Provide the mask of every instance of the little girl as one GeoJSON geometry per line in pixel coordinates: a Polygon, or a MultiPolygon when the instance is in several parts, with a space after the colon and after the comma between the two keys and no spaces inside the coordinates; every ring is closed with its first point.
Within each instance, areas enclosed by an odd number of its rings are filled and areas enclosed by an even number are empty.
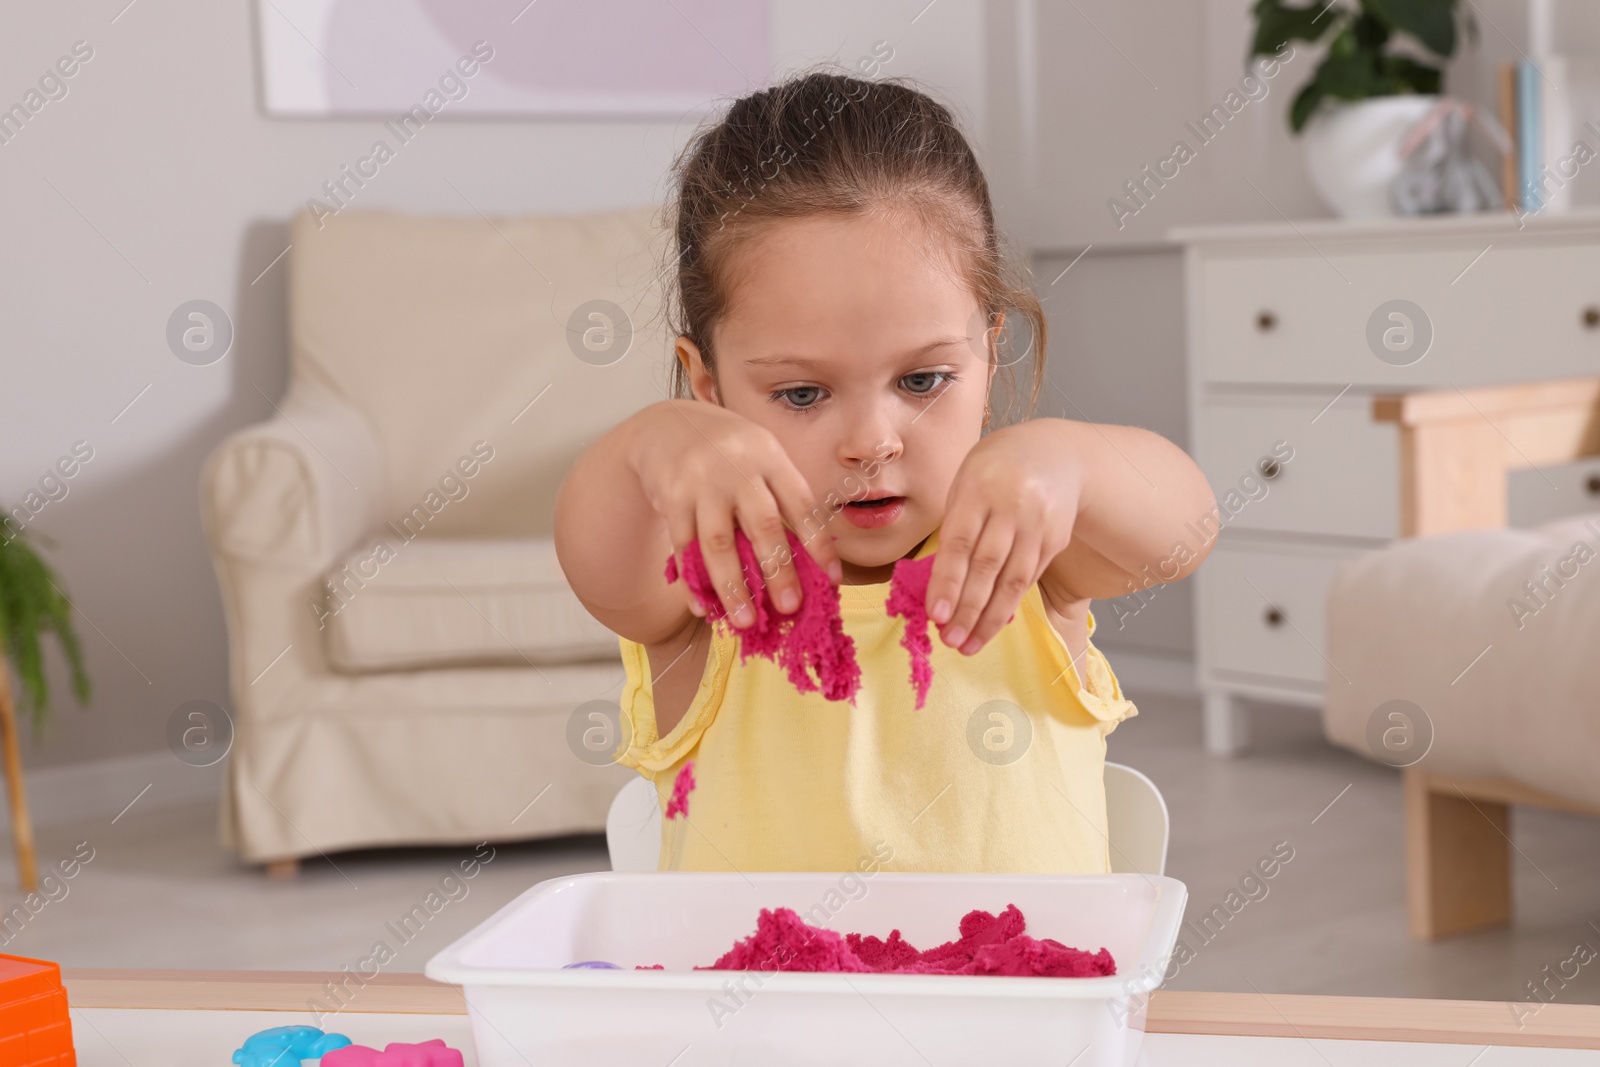
{"type": "MultiPolygon", "coordinates": [[[[1091,637],[1090,599],[1127,595],[1151,562],[1172,560],[1185,523],[1214,515],[1215,497],[1194,462],[1161,436],[1137,428],[1042,417],[997,427],[990,408],[992,378],[1018,362],[1003,343],[1006,313],[1028,320],[1033,340],[1029,414],[1043,382],[1045,323],[1038,299],[1002,254],[984,173],[948,110],[908,84],[813,72],[743,98],[696,136],[675,165],[674,397],[641,410],[584,451],[559,492],[555,534],[560,564],[590,613],[618,634],[627,676],[621,698],[626,745],[617,760],[653,780],[665,806],[678,770],[693,760],[696,784],[674,857],[664,839],[660,866],[699,870],[863,870],[1094,873],[1109,870],[1103,775],[1106,734],[1135,711],[1091,637]],[[741,664],[736,630],[752,620],[734,529],[749,536],[777,611],[794,612],[801,594],[785,528],[832,577],[862,672],[854,704],[798,691],[777,664],[754,655],[741,664]],[[895,562],[935,555],[925,608],[938,628],[925,707],[915,709],[901,620],[884,612],[895,562]],[[666,583],[665,562],[696,539],[734,625],[709,622],[684,581],[666,583]]],[[[1183,552],[1175,581],[1200,564],[1202,550],[1183,552]]]]}

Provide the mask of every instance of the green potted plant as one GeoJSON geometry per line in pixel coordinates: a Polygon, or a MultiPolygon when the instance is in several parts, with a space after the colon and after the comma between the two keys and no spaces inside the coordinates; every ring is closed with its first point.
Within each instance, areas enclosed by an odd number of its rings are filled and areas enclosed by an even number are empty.
{"type": "Polygon", "coordinates": [[[1330,40],[1325,55],[1292,101],[1288,120],[1295,134],[1303,134],[1311,179],[1320,194],[1341,216],[1368,217],[1393,214],[1388,189],[1402,168],[1398,146],[1405,133],[1437,105],[1444,88],[1443,67],[1458,47],[1458,17],[1467,36],[1475,40],[1476,30],[1470,15],[1458,14],[1458,0],[1313,0],[1305,6],[1293,6],[1280,0],[1257,0],[1253,8],[1257,25],[1250,58],[1277,53],[1286,42],[1330,40]]]}
{"type": "MultiPolygon", "coordinates": [[[[27,699],[33,729],[36,735],[48,720],[49,692],[41,646],[42,635],[52,632],[57,636],[69,664],[74,693],[80,703],[87,703],[91,686],[83,662],[81,647],[71,619],[71,607],[52,570],[22,538],[0,522],[0,643],[11,666],[15,669],[27,699]]],[[[35,890],[37,882],[31,827],[23,784],[14,703],[7,664],[0,661],[0,741],[18,859],[19,881],[25,892],[35,890]]]]}

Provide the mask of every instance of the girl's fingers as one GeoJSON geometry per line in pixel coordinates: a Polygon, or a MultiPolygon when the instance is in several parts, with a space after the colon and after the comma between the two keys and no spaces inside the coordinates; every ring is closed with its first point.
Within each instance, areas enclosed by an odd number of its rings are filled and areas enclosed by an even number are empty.
{"type": "Polygon", "coordinates": [[[783,462],[767,474],[767,480],[783,516],[789,523],[804,549],[836,585],[840,580],[840,564],[832,544],[832,537],[828,527],[831,517],[825,508],[817,503],[806,480],[791,463],[783,462]]]}
{"type": "Polygon", "coordinates": [[[798,608],[801,595],[783,523],[772,494],[763,487],[743,495],[736,505],[735,515],[738,525],[750,540],[754,550],[761,580],[767,588],[772,603],[779,612],[790,614],[798,608]]]}
{"type": "Polygon", "coordinates": [[[996,582],[1010,555],[1015,533],[1014,526],[1006,517],[990,513],[967,562],[965,579],[950,622],[941,631],[941,637],[948,646],[962,649],[990,598],[996,582]]]}
{"type": "Polygon", "coordinates": [[[696,539],[695,517],[692,510],[680,510],[674,509],[666,514],[666,522],[678,569],[679,579],[690,611],[697,616],[705,616],[705,610],[701,605],[697,596],[690,588],[684,573],[684,550],[690,542],[696,539]]]}
{"type": "Polygon", "coordinates": [[[1036,529],[1023,529],[1015,532],[1009,555],[994,583],[990,596],[961,648],[965,654],[974,654],[996,634],[1015,613],[1028,589],[1037,580],[1036,573],[1040,568],[1041,535],[1036,529]]]}
{"type": "Polygon", "coordinates": [[[710,579],[733,625],[737,627],[748,626],[754,618],[734,535],[733,510],[729,503],[703,498],[696,512],[700,546],[710,579]]]}
{"type": "Polygon", "coordinates": [[[974,509],[952,500],[940,529],[939,544],[930,575],[925,606],[931,620],[942,628],[953,619],[966,580],[973,550],[977,545],[984,526],[987,509],[974,509]]]}

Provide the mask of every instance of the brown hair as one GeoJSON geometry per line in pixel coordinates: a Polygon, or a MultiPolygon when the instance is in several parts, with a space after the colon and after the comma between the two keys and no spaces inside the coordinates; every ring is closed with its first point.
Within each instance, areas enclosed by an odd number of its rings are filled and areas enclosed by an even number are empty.
{"type": "MultiPolygon", "coordinates": [[[[997,234],[987,181],[971,148],[947,108],[902,79],[866,80],[828,70],[802,74],[734,101],[724,117],[699,131],[673,164],[676,192],[666,215],[676,240],[676,260],[667,267],[669,329],[695,343],[712,374],[717,369],[710,335],[728,307],[729,286],[725,268],[738,236],[772,221],[821,213],[851,215],[874,209],[902,210],[951,239],[992,329],[1013,308],[1031,327],[1033,366],[1025,413],[1031,414],[1043,382],[1046,325],[1038,297],[997,234]]],[[[692,397],[685,368],[674,360],[671,395],[678,398],[692,397]]],[[[1015,391],[1009,368],[1028,354],[1002,360],[1006,383],[1015,391]]]]}

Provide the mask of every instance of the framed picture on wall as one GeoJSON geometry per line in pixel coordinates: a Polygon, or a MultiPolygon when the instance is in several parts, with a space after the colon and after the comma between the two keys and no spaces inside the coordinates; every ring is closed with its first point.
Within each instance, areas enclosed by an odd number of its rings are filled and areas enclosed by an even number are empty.
{"type": "Polygon", "coordinates": [[[768,84],[770,71],[769,15],[765,0],[256,0],[263,108],[269,115],[285,117],[393,116],[422,106],[432,115],[466,116],[619,118],[677,116],[704,110],[718,99],[768,84]]]}

